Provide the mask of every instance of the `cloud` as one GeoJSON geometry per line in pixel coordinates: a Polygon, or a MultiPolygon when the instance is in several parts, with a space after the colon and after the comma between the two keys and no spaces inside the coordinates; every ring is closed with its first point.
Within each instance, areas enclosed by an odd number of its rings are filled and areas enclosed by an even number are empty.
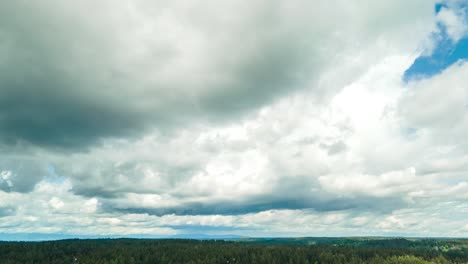
{"type": "MultiPolygon", "coordinates": [[[[88,153],[77,153],[55,162],[58,174],[70,177],[74,193],[87,197],[99,197],[104,212],[112,212],[148,214],[160,216],[171,214],[181,215],[240,214],[253,213],[266,210],[313,209],[320,212],[329,211],[352,210],[359,212],[379,211],[383,213],[407,206],[412,202],[411,193],[420,188],[420,179],[414,168],[408,167],[405,161],[394,156],[395,146],[389,145],[376,150],[375,146],[390,139],[402,150],[407,140],[401,132],[396,114],[397,100],[401,95],[401,74],[410,62],[405,56],[386,58],[384,63],[375,66],[333,98],[330,105],[310,105],[305,94],[288,97],[258,111],[255,115],[228,126],[195,126],[168,137],[156,134],[136,141],[110,141],[103,147],[99,147],[88,153]],[[331,152],[328,147],[337,143],[346,146],[346,151],[331,152]],[[382,73],[387,73],[387,79],[380,78],[382,73]],[[363,100],[375,102],[363,105],[363,100]],[[387,89],[377,89],[380,85],[387,89]]],[[[432,188],[429,180],[423,188],[432,188]]]]}
{"type": "Polygon", "coordinates": [[[467,126],[466,114],[468,101],[468,96],[466,88],[462,84],[468,69],[468,65],[463,60],[458,63],[453,65],[444,71],[443,74],[430,79],[412,84],[409,88],[410,89],[401,102],[400,110],[406,121],[406,125],[421,130],[420,133],[427,133],[426,136],[434,136],[441,140],[450,141],[454,144],[467,144],[461,135],[466,130],[467,126]],[[424,111],[417,111],[423,106],[427,106],[424,111]]]}
{"type": "Polygon", "coordinates": [[[0,207],[0,217],[4,217],[10,215],[12,215],[14,213],[15,209],[11,207],[0,207]]]}
{"type": "Polygon", "coordinates": [[[28,192],[32,190],[36,183],[40,181],[43,178],[49,175],[46,163],[36,157],[11,157],[3,155],[0,161],[0,190],[10,192],[10,191],[19,192],[28,192]]]}
{"type": "Polygon", "coordinates": [[[437,3],[435,8],[436,16],[436,26],[425,43],[423,52],[405,72],[403,77],[405,81],[409,81],[428,78],[435,75],[439,74],[448,67],[468,57],[467,51],[468,43],[467,35],[468,29],[466,7],[466,1],[449,0],[437,3]]]}
{"type": "Polygon", "coordinates": [[[139,234],[165,235],[202,230],[212,233],[233,232],[246,235],[379,235],[386,234],[459,235],[466,218],[466,115],[465,62],[459,62],[433,78],[403,82],[402,76],[415,59],[434,43],[429,43],[442,15],[433,13],[434,2],[425,0],[378,3],[374,1],[290,2],[259,1],[247,4],[236,1],[180,1],[68,2],[46,0],[32,3],[24,1],[0,4],[0,205],[1,227],[11,232],[32,232],[118,235],[139,234]]]}
{"type": "MultiPolygon", "coordinates": [[[[292,91],[312,86],[317,97],[331,92],[317,83],[321,75],[349,56],[350,49],[363,48],[376,41],[386,32],[395,45],[400,45],[399,39],[413,37],[414,33],[396,31],[403,25],[420,29],[422,24],[430,19],[430,5],[420,1],[412,3],[373,4],[363,1],[354,7],[339,0],[331,4],[341,8],[329,8],[330,4],[291,3],[262,1],[248,6],[237,1],[219,2],[157,2],[140,1],[121,3],[103,1],[98,4],[88,1],[78,3],[46,0],[37,2],[2,3],[0,35],[0,77],[1,141],[10,144],[27,143],[47,147],[75,149],[90,146],[104,138],[140,136],[151,127],[163,130],[195,120],[223,120],[246,113],[292,91]],[[399,14],[398,23],[384,14],[399,14]],[[378,21],[375,28],[365,28],[366,25],[374,25],[378,21]]],[[[368,66],[368,61],[349,61],[343,72],[368,66]]],[[[343,74],[340,81],[347,81],[343,74]]]]}
{"type": "Polygon", "coordinates": [[[466,11],[466,5],[465,1],[453,0],[455,1],[446,1],[445,6],[440,9],[437,14],[438,23],[440,23],[447,34],[453,42],[457,42],[468,34],[468,14],[466,11]]]}

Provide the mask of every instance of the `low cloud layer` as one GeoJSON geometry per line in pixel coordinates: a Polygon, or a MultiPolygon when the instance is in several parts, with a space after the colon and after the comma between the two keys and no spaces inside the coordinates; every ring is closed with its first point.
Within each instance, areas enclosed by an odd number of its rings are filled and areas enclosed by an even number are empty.
{"type": "Polygon", "coordinates": [[[89,235],[171,235],[199,230],[212,234],[233,233],[245,235],[399,235],[466,236],[468,143],[465,136],[468,131],[468,90],[463,85],[468,74],[468,65],[462,59],[435,76],[405,82],[403,77],[416,58],[431,53],[442,35],[440,26],[445,24],[452,42],[463,39],[467,24],[451,22],[462,21],[464,15],[453,8],[461,3],[448,1],[436,15],[434,1],[393,1],[388,3],[336,1],[315,2],[260,1],[248,4],[237,1],[122,1],[79,2],[45,0],[33,2],[21,1],[0,4],[0,220],[0,233],[59,233],[89,235]]]}

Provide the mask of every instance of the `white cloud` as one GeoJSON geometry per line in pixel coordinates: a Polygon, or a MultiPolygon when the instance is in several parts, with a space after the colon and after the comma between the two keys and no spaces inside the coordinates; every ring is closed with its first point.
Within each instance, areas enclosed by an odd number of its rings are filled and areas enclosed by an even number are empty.
{"type": "Polygon", "coordinates": [[[453,42],[457,42],[468,34],[468,20],[467,22],[468,15],[465,10],[466,9],[462,8],[463,1],[448,1],[448,7],[444,7],[438,12],[437,17],[438,22],[443,25],[448,35],[452,40],[453,42]]]}
{"type": "MultiPolygon", "coordinates": [[[[353,1],[336,1],[324,3],[259,1],[248,5],[237,1],[177,2],[102,2],[97,6],[87,1],[72,4],[49,1],[32,19],[64,22],[56,37],[70,45],[75,38],[68,39],[70,26],[83,46],[59,49],[53,57],[62,65],[66,61],[77,61],[63,70],[74,76],[89,76],[78,96],[95,99],[98,106],[105,100],[114,108],[135,113],[138,120],[151,126],[132,138],[99,132],[100,144],[90,144],[85,151],[57,150],[46,146],[29,149],[21,156],[5,152],[0,167],[0,207],[1,227],[11,232],[58,232],[88,234],[175,234],[191,227],[217,227],[224,232],[251,235],[319,235],[392,234],[457,235],[468,210],[462,205],[466,200],[467,112],[466,65],[461,63],[430,79],[406,84],[401,81],[402,75],[420,51],[437,21],[451,22],[443,13],[434,18],[432,1],[353,1]],[[42,174],[31,179],[30,167],[42,174]],[[103,11],[85,17],[90,9],[103,11]],[[460,210],[447,216],[455,205],[460,210]]],[[[36,32],[32,39],[50,48],[44,32],[36,32]]],[[[32,13],[31,8],[22,3],[21,10],[32,13]]],[[[22,62],[13,53],[13,62],[22,62]]],[[[25,20],[25,29],[32,29],[25,20]]]]}

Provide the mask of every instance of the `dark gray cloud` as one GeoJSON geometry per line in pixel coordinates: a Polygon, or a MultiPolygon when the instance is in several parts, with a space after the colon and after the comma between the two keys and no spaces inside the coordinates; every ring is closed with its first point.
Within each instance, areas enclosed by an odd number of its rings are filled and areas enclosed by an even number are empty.
{"type": "Polygon", "coordinates": [[[106,136],[120,136],[142,128],[142,124],[137,117],[121,99],[115,100],[115,96],[105,91],[117,84],[111,83],[99,76],[111,74],[111,65],[99,65],[101,61],[107,63],[108,52],[99,40],[86,34],[87,30],[68,17],[67,10],[61,15],[60,5],[54,5],[48,1],[43,5],[19,1],[14,3],[2,3],[0,9],[0,55],[0,100],[0,140],[4,143],[15,144],[24,142],[42,146],[61,147],[82,147],[106,136]]]}
{"type": "Polygon", "coordinates": [[[7,192],[21,192],[26,193],[31,191],[38,182],[49,174],[48,168],[46,163],[42,161],[31,158],[12,158],[3,156],[0,162],[0,190],[7,192]]]}
{"type": "Polygon", "coordinates": [[[16,211],[15,208],[11,207],[0,207],[0,217],[11,216],[9,215],[14,215],[15,211],[16,211]]]}
{"type": "MultiPolygon", "coordinates": [[[[200,166],[192,165],[169,166],[163,162],[159,161],[149,161],[139,160],[135,162],[100,164],[101,166],[93,168],[88,168],[84,171],[71,175],[73,179],[73,193],[86,197],[93,197],[114,198],[121,197],[127,193],[137,193],[144,194],[168,192],[182,182],[189,180],[200,168],[200,166]],[[145,173],[152,169],[157,169],[158,177],[153,179],[150,183],[144,181],[145,173]]],[[[70,170],[57,167],[57,170],[60,175],[70,175],[70,170]]],[[[92,166],[98,166],[94,162],[92,166]]]]}
{"type": "Polygon", "coordinates": [[[150,208],[144,208],[136,206],[129,208],[117,208],[112,205],[104,203],[101,209],[106,212],[117,212],[140,214],[146,214],[160,216],[173,214],[178,215],[240,215],[271,210],[293,210],[312,209],[318,212],[327,212],[349,210],[356,212],[370,212],[384,214],[403,207],[407,204],[398,197],[380,198],[365,196],[350,198],[325,198],[320,196],[308,195],[310,196],[283,197],[268,195],[251,197],[247,200],[241,201],[235,201],[229,200],[203,203],[195,202],[191,202],[172,207],[150,208]]]}
{"type": "MultiPolygon", "coordinates": [[[[136,39],[139,47],[131,40],[138,37],[130,28],[110,23],[115,22],[114,13],[123,12],[122,20],[133,22],[128,10],[113,6],[96,6],[103,8],[108,7],[110,13],[82,16],[91,7],[86,4],[65,4],[54,1],[30,2],[17,1],[0,5],[0,141],[9,144],[25,143],[54,148],[84,148],[106,137],[130,137],[143,134],[149,128],[167,129],[175,125],[185,125],[195,118],[220,121],[249,111],[301,86],[305,82],[313,78],[315,65],[321,65],[323,60],[314,50],[316,43],[310,39],[313,35],[302,35],[308,26],[289,25],[275,8],[267,8],[251,17],[246,17],[241,28],[222,29],[227,39],[219,38],[222,28],[213,28],[202,22],[200,17],[193,16],[193,29],[186,29],[188,34],[200,34],[211,53],[196,53],[190,43],[184,44],[176,39],[171,43],[166,43],[162,40],[136,39]],[[256,25],[259,29],[240,36],[239,29],[256,25]],[[187,61],[200,69],[182,69],[187,61]],[[182,43],[181,49],[171,51],[168,47],[175,46],[182,43]],[[234,40],[242,39],[242,45],[233,45],[234,40]],[[191,62],[193,56],[202,56],[191,62]],[[300,40],[290,41],[291,36],[300,40]],[[128,34],[128,40],[121,37],[128,34]]],[[[185,27],[184,21],[173,21],[185,27]]]]}
{"type": "Polygon", "coordinates": [[[326,149],[328,154],[330,155],[334,155],[346,150],[347,148],[346,144],[342,141],[339,141],[332,144],[321,144],[320,146],[325,149],[326,149]]]}
{"type": "Polygon", "coordinates": [[[89,144],[94,143],[99,139],[108,136],[122,136],[131,135],[144,129],[145,125],[136,114],[123,111],[115,107],[102,105],[101,103],[84,100],[72,95],[59,96],[60,87],[55,91],[46,91],[50,88],[40,88],[49,87],[50,83],[45,83],[29,78],[28,82],[21,88],[13,87],[14,92],[6,91],[9,95],[0,97],[0,111],[1,115],[0,122],[0,136],[3,142],[7,144],[30,143],[36,145],[57,148],[81,148],[89,144]],[[30,92],[20,90],[36,89],[40,90],[41,96],[30,92]],[[31,88],[38,84],[39,88],[31,88]]]}
{"type": "MultiPolygon", "coordinates": [[[[189,198],[189,202],[183,201],[178,201],[176,196],[172,199],[178,204],[171,206],[160,206],[143,207],[137,203],[126,207],[112,199],[119,197],[103,197],[101,209],[105,212],[112,212],[116,211],[128,213],[145,214],[160,216],[173,214],[178,215],[240,215],[271,210],[295,210],[312,209],[317,212],[328,212],[348,210],[356,212],[371,212],[381,214],[385,214],[397,209],[403,208],[407,205],[407,201],[397,193],[384,197],[377,197],[363,193],[351,195],[344,193],[340,195],[336,193],[331,193],[324,190],[313,177],[282,177],[277,181],[271,183],[272,187],[271,192],[258,195],[243,196],[229,199],[220,199],[213,196],[210,200],[202,202],[197,202],[197,197],[181,197],[184,198],[189,198]]],[[[121,192],[120,197],[125,199],[125,195],[121,192]]],[[[95,195],[100,192],[94,192],[95,195]]]]}

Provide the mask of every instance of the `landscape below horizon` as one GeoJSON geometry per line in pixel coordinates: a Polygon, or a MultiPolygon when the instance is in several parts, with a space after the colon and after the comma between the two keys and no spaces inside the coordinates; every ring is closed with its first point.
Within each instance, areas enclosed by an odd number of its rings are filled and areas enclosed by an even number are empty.
{"type": "Polygon", "coordinates": [[[227,241],[221,240],[146,239],[91,239],[81,240],[77,239],[41,242],[0,242],[0,255],[1,263],[10,264],[24,263],[47,264],[79,263],[86,264],[98,264],[117,263],[122,264],[145,263],[190,263],[194,264],[227,263],[237,263],[241,264],[256,263],[274,264],[295,263],[313,264],[317,263],[336,264],[340,263],[355,264],[361,263],[380,264],[395,264],[399,263],[416,264],[435,264],[468,263],[468,239],[378,238],[320,238],[246,238],[227,241]]]}

